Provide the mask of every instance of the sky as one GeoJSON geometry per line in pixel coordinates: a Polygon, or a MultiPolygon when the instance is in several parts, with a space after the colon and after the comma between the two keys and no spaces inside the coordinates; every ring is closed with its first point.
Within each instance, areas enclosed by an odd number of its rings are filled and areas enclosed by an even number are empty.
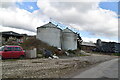
{"type": "Polygon", "coordinates": [[[62,0],[60,1],[56,0],[54,1],[48,0],[7,0],[1,0],[0,13],[0,32],[5,31],[13,31],[21,34],[36,35],[36,28],[41,26],[49,22],[50,21],[62,29],[64,29],[67,27],[71,29],[75,32],[79,33],[83,40],[83,41],[88,42],[96,42],[97,39],[101,39],[103,41],[119,42],[118,41],[118,1],[114,0],[110,1],[110,0],[105,1],[101,0],[77,0],[75,3],[75,0],[62,0]]]}

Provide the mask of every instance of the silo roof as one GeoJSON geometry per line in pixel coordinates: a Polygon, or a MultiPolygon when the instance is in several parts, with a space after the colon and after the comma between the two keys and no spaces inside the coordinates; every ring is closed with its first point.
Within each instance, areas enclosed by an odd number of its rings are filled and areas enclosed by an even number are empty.
{"type": "Polygon", "coordinates": [[[56,25],[51,22],[50,22],[46,24],[37,28],[37,29],[40,28],[56,28],[62,30],[56,26],[58,25],[56,25]]]}
{"type": "Polygon", "coordinates": [[[77,34],[68,28],[67,28],[62,31],[64,32],[73,33],[77,34]]]}
{"type": "Polygon", "coordinates": [[[5,31],[7,32],[2,32],[2,36],[14,36],[19,37],[23,37],[23,35],[12,31],[5,31]]]}

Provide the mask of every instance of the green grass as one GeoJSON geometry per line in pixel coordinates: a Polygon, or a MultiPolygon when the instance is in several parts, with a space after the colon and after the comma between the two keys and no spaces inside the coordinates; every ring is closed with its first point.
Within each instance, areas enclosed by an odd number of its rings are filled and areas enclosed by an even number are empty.
{"type": "Polygon", "coordinates": [[[92,54],[100,54],[109,55],[120,56],[120,53],[111,53],[109,54],[101,52],[92,52],[92,54]]]}
{"type": "Polygon", "coordinates": [[[120,53],[114,53],[111,55],[120,56],[120,53]]]}
{"type": "Polygon", "coordinates": [[[21,59],[5,59],[2,61],[16,61],[21,59]]]}
{"type": "Polygon", "coordinates": [[[79,54],[76,56],[91,56],[89,55],[79,54]]]}

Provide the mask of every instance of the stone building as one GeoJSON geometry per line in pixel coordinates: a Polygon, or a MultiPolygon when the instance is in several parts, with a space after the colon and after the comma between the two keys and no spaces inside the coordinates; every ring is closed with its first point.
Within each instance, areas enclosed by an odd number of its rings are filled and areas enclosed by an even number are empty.
{"type": "Polygon", "coordinates": [[[99,38],[96,43],[97,46],[96,51],[110,53],[120,53],[120,43],[112,42],[107,42],[101,41],[99,38]]]}
{"type": "Polygon", "coordinates": [[[77,49],[77,34],[72,31],[69,29],[68,28],[63,30],[59,28],[55,25],[53,23],[49,22],[49,23],[37,28],[37,33],[36,38],[44,42],[50,44],[48,45],[54,46],[58,48],[60,48],[64,50],[73,50],[77,49]]]}

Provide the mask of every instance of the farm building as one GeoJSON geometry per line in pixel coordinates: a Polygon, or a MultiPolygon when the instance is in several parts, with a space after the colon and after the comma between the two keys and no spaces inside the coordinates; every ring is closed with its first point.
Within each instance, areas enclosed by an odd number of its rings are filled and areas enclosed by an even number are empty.
{"type": "Polygon", "coordinates": [[[110,53],[120,53],[120,43],[112,42],[107,42],[101,41],[99,38],[96,43],[97,46],[96,51],[110,53]]]}
{"type": "Polygon", "coordinates": [[[77,49],[77,38],[78,38],[76,33],[75,33],[69,29],[67,28],[63,30],[59,28],[55,25],[53,23],[49,22],[49,23],[37,28],[37,34],[36,38],[44,42],[50,44],[48,45],[54,46],[58,48],[60,48],[64,50],[73,50],[77,49]]]}
{"type": "Polygon", "coordinates": [[[9,41],[12,40],[13,43],[22,42],[23,40],[23,35],[12,31],[8,31],[6,32],[1,32],[0,36],[1,38],[2,44],[4,44],[9,41]]]}
{"type": "Polygon", "coordinates": [[[96,45],[94,43],[90,42],[82,42],[81,45],[81,50],[87,51],[91,51],[96,48],[96,45]]]}

